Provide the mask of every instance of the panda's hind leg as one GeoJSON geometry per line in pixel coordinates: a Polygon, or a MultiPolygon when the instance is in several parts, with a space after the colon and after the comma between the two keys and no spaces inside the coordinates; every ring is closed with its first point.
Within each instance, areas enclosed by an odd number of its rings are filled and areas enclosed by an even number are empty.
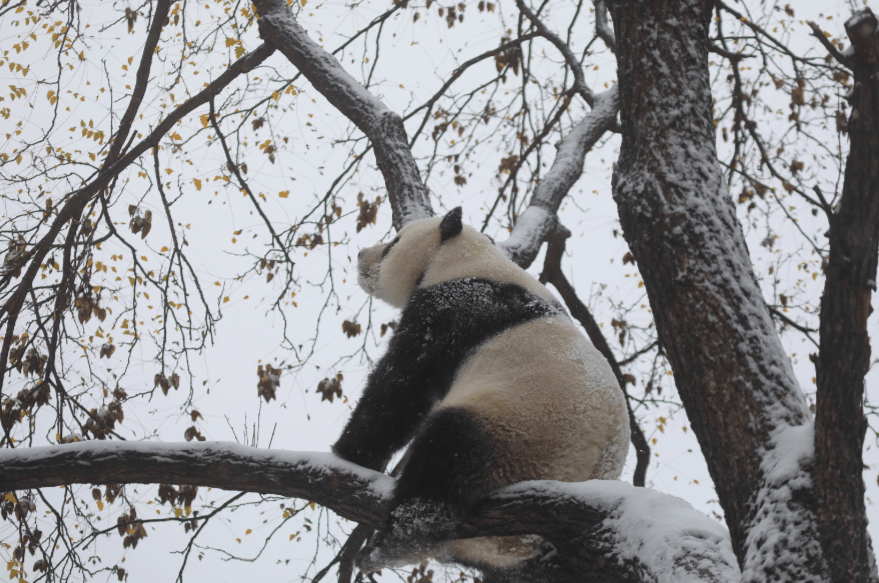
{"type": "Polygon", "coordinates": [[[372,571],[387,566],[398,566],[419,562],[435,554],[442,542],[449,540],[456,526],[475,502],[501,484],[495,483],[499,474],[498,456],[503,450],[477,417],[462,408],[446,407],[431,414],[413,441],[407,454],[409,458],[398,479],[386,521],[360,553],[357,562],[361,570],[372,571]]]}

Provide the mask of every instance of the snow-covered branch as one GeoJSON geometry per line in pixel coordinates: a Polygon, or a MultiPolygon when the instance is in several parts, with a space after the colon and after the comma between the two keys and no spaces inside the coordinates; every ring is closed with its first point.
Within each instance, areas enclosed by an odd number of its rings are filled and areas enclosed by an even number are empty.
{"type": "Polygon", "coordinates": [[[556,155],[551,168],[537,186],[527,209],[518,218],[510,237],[497,245],[514,261],[524,268],[532,263],[547,235],[557,228],[556,214],[564,198],[582,173],[586,153],[592,148],[614,122],[619,108],[618,88],[614,86],[608,90],[596,96],[592,111],[570,131],[558,145],[556,155]]]}
{"type": "Polygon", "coordinates": [[[161,443],[152,442],[89,441],[63,445],[0,450],[0,492],[83,483],[92,484],[159,483],[213,487],[228,490],[281,495],[306,499],[333,509],[337,514],[355,521],[376,522],[382,514],[382,505],[394,481],[390,477],[345,461],[330,453],[265,450],[228,442],[161,443]]]}
{"type": "Polygon", "coordinates": [[[398,229],[412,220],[432,216],[433,212],[416,163],[411,153],[402,119],[380,100],[363,87],[345,70],[334,56],[320,47],[298,23],[284,0],[256,0],[255,5],[259,15],[259,28],[262,38],[282,52],[329,102],[366,134],[373,146],[378,166],[384,178],[392,208],[394,224],[398,229]]]}
{"type": "MultiPolygon", "coordinates": [[[[556,552],[524,567],[558,582],[571,575],[601,572],[603,581],[700,582],[737,582],[739,574],[727,531],[717,522],[705,516],[680,499],[621,482],[596,480],[581,483],[527,482],[508,487],[480,502],[455,533],[455,539],[493,535],[541,534],[556,547],[556,552]]],[[[0,450],[0,492],[75,484],[165,483],[175,485],[193,485],[301,498],[319,503],[346,518],[371,525],[380,522],[394,479],[342,460],[329,453],[264,450],[227,442],[169,443],[92,441],[56,446],[0,450]]]]}
{"type": "Polygon", "coordinates": [[[594,4],[595,8],[596,28],[596,33],[598,37],[602,39],[611,51],[615,53],[616,47],[616,42],[612,28],[608,21],[608,14],[605,0],[595,0],[594,4]]]}

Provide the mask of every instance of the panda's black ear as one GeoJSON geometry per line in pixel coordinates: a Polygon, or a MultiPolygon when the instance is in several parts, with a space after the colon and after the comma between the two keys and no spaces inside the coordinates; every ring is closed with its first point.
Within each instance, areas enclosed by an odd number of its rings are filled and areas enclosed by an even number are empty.
{"type": "Polygon", "coordinates": [[[462,222],[462,207],[458,206],[447,213],[443,218],[440,224],[441,243],[457,236],[461,232],[463,227],[462,222]]]}

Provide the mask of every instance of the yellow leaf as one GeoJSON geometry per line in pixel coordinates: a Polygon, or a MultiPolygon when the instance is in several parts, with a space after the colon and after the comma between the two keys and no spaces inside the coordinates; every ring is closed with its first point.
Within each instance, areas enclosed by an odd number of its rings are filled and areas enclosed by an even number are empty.
{"type": "Polygon", "coordinates": [[[104,509],[104,505],[103,501],[99,500],[97,500],[97,506],[99,510],[103,510],[104,509]]]}
{"type": "Polygon", "coordinates": [[[236,58],[240,58],[244,55],[246,51],[244,47],[243,46],[239,44],[239,45],[235,47],[235,52],[236,58]]]}
{"type": "Polygon", "coordinates": [[[21,165],[22,159],[23,159],[21,155],[18,155],[16,159],[17,164],[21,165]]]}
{"type": "Polygon", "coordinates": [[[315,509],[316,505],[314,502],[310,502],[309,505],[313,511],[315,509]]]}
{"type": "Polygon", "coordinates": [[[164,253],[169,251],[169,248],[167,246],[163,246],[160,251],[160,252],[164,253]]]}
{"type": "Polygon", "coordinates": [[[274,91],[272,95],[272,98],[276,101],[278,100],[280,95],[278,91],[274,91]]]}
{"type": "Polygon", "coordinates": [[[301,1],[301,5],[304,7],[306,5],[307,1],[308,0],[299,0],[301,1]]]}
{"type": "Polygon", "coordinates": [[[176,506],[173,510],[175,517],[180,518],[183,513],[183,511],[181,508],[177,507],[176,506]]]}
{"type": "Polygon", "coordinates": [[[186,516],[190,516],[192,511],[192,510],[191,506],[185,506],[184,509],[186,516]]]}
{"type": "Polygon", "coordinates": [[[170,138],[173,140],[178,140],[178,141],[182,140],[182,137],[176,132],[172,134],[171,133],[170,138]]]}
{"type": "Polygon", "coordinates": [[[241,41],[237,41],[239,40],[228,37],[225,40],[225,45],[226,47],[230,47],[235,45],[239,43],[241,41]]]}
{"type": "Polygon", "coordinates": [[[10,502],[15,503],[17,503],[17,500],[13,493],[10,492],[5,495],[5,499],[10,502]]]}
{"type": "Polygon", "coordinates": [[[230,298],[228,296],[224,297],[223,302],[223,303],[227,303],[228,302],[230,298]]]}
{"type": "Polygon", "coordinates": [[[95,154],[90,152],[89,155],[90,159],[95,162],[96,158],[95,154]]]}
{"type": "Polygon", "coordinates": [[[290,510],[285,509],[283,513],[283,518],[289,518],[291,515],[292,514],[288,511],[290,510]]]}
{"type": "Polygon", "coordinates": [[[251,529],[247,529],[246,533],[244,534],[249,535],[252,531],[251,529]]]}
{"type": "Polygon", "coordinates": [[[200,116],[200,120],[204,128],[208,128],[209,119],[209,115],[207,114],[203,114],[200,116]]]}
{"type": "Polygon", "coordinates": [[[201,191],[202,181],[199,179],[193,179],[194,184],[197,190],[201,191]]]}
{"type": "Polygon", "coordinates": [[[281,191],[278,195],[282,198],[287,198],[289,195],[289,190],[287,191],[281,191]]]}
{"type": "Polygon", "coordinates": [[[135,284],[135,278],[129,276],[128,278],[131,285],[134,286],[135,284]]]}

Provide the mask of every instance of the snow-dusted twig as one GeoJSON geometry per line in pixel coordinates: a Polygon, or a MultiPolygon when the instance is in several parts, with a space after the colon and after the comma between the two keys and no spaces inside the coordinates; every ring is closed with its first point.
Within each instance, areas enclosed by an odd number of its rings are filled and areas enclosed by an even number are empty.
{"type": "MultiPolygon", "coordinates": [[[[548,581],[582,580],[582,574],[599,572],[605,582],[697,582],[732,583],[740,577],[726,529],[678,498],[616,481],[594,480],[580,483],[566,483],[549,481],[525,482],[504,489],[479,502],[452,534],[455,539],[492,535],[538,534],[550,541],[557,551],[523,566],[548,581]]],[[[329,453],[263,450],[232,443],[205,442],[171,443],[94,441],[55,446],[0,450],[0,492],[83,483],[91,484],[156,483],[204,486],[302,498],[319,503],[349,519],[374,525],[380,522],[394,481],[392,477],[346,462],[329,453]]]]}
{"type": "Polygon", "coordinates": [[[605,0],[595,0],[594,4],[596,21],[596,35],[601,38],[612,52],[616,52],[616,46],[614,34],[612,28],[609,23],[607,18],[608,14],[605,0]]]}
{"type": "Polygon", "coordinates": [[[558,145],[554,161],[549,171],[537,186],[528,207],[518,218],[510,237],[497,245],[515,262],[522,267],[528,267],[537,255],[541,244],[557,226],[556,213],[562,201],[582,173],[585,155],[603,135],[614,122],[619,108],[617,86],[595,96],[593,110],[570,131],[558,145]]]}
{"type": "Polygon", "coordinates": [[[384,178],[392,208],[394,224],[398,229],[412,220],[432,216],[433,212],[416,163],[411,153],[402,120],[380,100],[363,87],[344,69],[336,58],[318,45],[298,23],[284,0],[256,0],[255,5],[259,15],[259,28],[262,38],[282,52],[327,100],[360,129],[369,138],[374,150],[377,164],[384,178]]]}

